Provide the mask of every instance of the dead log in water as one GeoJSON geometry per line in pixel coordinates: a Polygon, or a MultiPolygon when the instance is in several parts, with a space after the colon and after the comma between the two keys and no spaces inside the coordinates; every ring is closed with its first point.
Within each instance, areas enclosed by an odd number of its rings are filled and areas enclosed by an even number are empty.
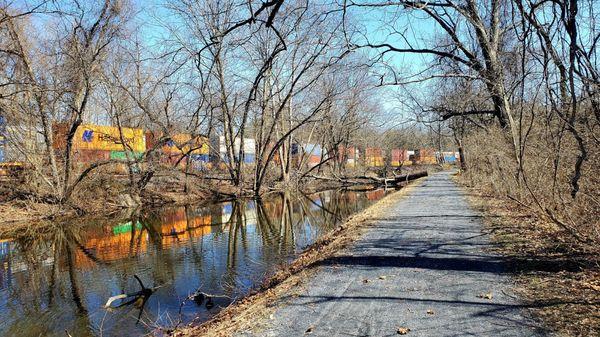
{"type": "Polygon", "coordinates": [[[316,179],[337,182],[341,183],[344,185],[361,185],[359,184],[394,186],[398,185],[405,182],[428,176],[428,171],[421,171],[413,173],[396,176],[392,178],[384,178],[372,176],[368,176],[336,177],[329,177],[313,175],[306,175],[309,177],[316,179]]]}

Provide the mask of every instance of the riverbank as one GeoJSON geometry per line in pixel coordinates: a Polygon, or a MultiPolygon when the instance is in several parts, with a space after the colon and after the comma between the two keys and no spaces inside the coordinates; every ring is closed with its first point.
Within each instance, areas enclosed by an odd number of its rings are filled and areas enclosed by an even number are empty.
{"type": "Polygon", "coordinates": [[[581,247],[569,239],[563,229],[548,221],[540,218],[533,212],[506,197],[495,196],[483,190],[471,187],[461,178],[457,176],[456,181],[469,191],[469,200],[471,205],[484,215],[484,222],[487,228],[491,232],[495,251],[514,261],[515,277],[517,284],[516,292],[522,298],[533,314],[553,330],[567,336],[600,336],[600,256],[598,252],[581,247]]]}
{"type": "Polygon", "coordinates": [[[65,222],[80,217],[101,219],[112,216],[117,213],[128,212],[133,212],[137,209],[144,208],[152,208],[166,206],[179,206],[199,203],[223,198],[216,187],[210,189],[204,188],[200,189],[192,187],[185,190],[183,185],[167,181],[160,183],[153,183],[151,187],[144,191],[139,198],[133,198],[127,191],[126,184],[118,181],[104,181],[93,185],[87,186],[76,194],[73,201],[66,204],[58,204],[37,199],[33,196],[27,196],[23,192],[12,190],[3,186],[2,190],[4,194],[0,202],[0,236],[4,236],[9,232],[19,231],[25,227],[39,227],[48,222],[65,222]]]}
{"type": "Polygon", "coordinates": [[[199,325],[193,323],[188,326],[179,328],[174,331],[167,331],[176,336],[230,336],[236,332],[257,327],[256,323],[261,320],[268,320],[273,311],[272,304],[291,290],[300,285],[314,273],[316,264],[320,261],[332,256],[355,241],[376,222],[374,219],[385,217],[390,208],[408,195],[414,188],[422,183],[423,178],[411,183],[399,190],[388,195],[363,211],[354,215],[336,229],[322,237],[309,247],[290,264],[265,281],[259,289],[221,311],[210,320],[199,325]]]}
{"type": "MultiPolygon", "coordinates": [[[[132,212],[136,209],[191,205],[206,202],[253,196],[250,184],[242,189],[248,192],[240,197],[238,188],[233,187],[225,177],[221,180],[216,177],[209,178],[192,175],[188,177],[164,175],[154,177],[139,196],[132,196],[129,192],[127,177],[106,176],[99,174],[83,184],[75,193],[71,201],[66,204],[59,204],[52,202],[51,197],[42,198],[19,189],[14,181],[6,180],[0,181],[0,236],[28,227],[49,221],[60,222],[68,221],[77,217],[98,218],[108,217],[121,212],[132,212]]],[[[302,193],[309,194],[339,188],[366,190],[375,188],[375,184],[363,184],[350,187],[339,181],[326,181],[315,179],[308,179],[302,183],[302,193]]],[[[290,190],[299,190],[300,186],[280,186],[276,184],[265,191],[265,195],[290,190]]],[[[440,169],[430,165],[423,168],[428,171],[440,169]]],[[[406,172],[411,173],[412,167],[406,172]]]]}

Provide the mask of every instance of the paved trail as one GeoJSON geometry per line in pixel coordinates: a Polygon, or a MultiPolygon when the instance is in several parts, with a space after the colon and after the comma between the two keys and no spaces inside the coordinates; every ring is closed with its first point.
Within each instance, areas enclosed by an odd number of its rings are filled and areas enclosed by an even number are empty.
{"type": "Polygon", "coordinates": [[[447,171],[430,176],[394,207],[387,217],[383,218],[350,248],[325,261],[316,273],[302,288],[300,295],[282,299],[265,329],[242,335],[276,336],[396,336],[398,327],[407,327],[412,330],[406,336],[544,336],[534,323],[525,318],[518,300],[510,294],[511,281],[501,259],[485,251],[490,244],[488,235],[482,233],[482,220],[469,206],[462,190],[455,185],[447,171]],[[492,299],[477,297],[492,292],[492,299]]]}

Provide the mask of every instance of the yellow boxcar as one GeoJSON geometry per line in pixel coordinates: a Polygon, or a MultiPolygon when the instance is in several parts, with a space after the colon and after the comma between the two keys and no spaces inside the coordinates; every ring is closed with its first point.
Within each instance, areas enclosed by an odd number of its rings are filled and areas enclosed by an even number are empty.
{"type": "Polygon", "coordinates": [[[383,167],[384,165],[384,161],[383,157],[379,156],[370,156],[366,158],[366,163],[368,167],[383,167]]]}
{"type": "MultiPolygon", "coordinates": [[[[123,151],[128,150],[139,153],[146,151],[146,143],[143,129],[129,128],[123,127],[119,129],[118,127],[94,125],[95,124],[82,124],[77,129],[73,141],[73,150],[93,150],[116,151],[123,151]]],[[[58,149],[64,149],[66,145],[66,137],[68,130],[68,124],[56,124],[54,127],[55,134],[54,147],[58,149]]]]}

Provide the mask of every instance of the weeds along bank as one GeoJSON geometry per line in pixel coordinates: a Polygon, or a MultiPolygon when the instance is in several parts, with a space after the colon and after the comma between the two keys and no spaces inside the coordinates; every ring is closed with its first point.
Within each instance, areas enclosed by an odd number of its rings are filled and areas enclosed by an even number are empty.
{"type": "Polygon", "coordinates": [[[597,267],[598,254],[593,252],[569,254],[565,247],[571,247],[570,240],[560,233],[560,229],[548,221],[535,216],[528,208],[484,191],[470,190],[469,201],[477,209],[482,212],[484,221],[494,243],[495,252],[503,254],[511,264],[516,273],[515,279],[516,283],[515,289],[525,308],[531,311],[535,317],[541,319],[546,327],[565,336],[596,336],[600,334],[600,271],[597,267]]]}
{"type": "MultiPolygon", "coordinates": [[[[586,133],[587,157],[581,167],[577,192],[573,198],[573,179],[575,175],[574,168],[579,153],[575,139],[565,132],[561,138],[553,137],[552,130],[544,125],[542,121],[537,121],[523,141],[521,167],[516,163],[514,151],[502,130],[495,128],[470,135],[465,142],[467,153],[467,169],[464,176],[471,185],[482,188],[493,195],[506,198],[525,207],[532,213],[554,224],[557,229],[555,234],[565,240],[561,250],[567,253],[571,251],[600,251],[600,177],[597,173],[600,162],[600,145],[591,132],[586,133]]],[[[558,128],[553,131],[559,132],[558,128]]]]}
{"type": "Polygon", "coordinates": [[[575,168],[580,151],[576,140],[566,132],[560,132],[561,126],[536,119],[528,133],[523,132],[522,155],[522,168],[516,164],[514,150],[506,136],[506,130],[495,128],[473,133],[464,139],[467,169],[459,176],[462,182],[475,188],[478,193],[472,200],[478,208],[483,210],[499,251],[516,262],[518,291],[526,306],[551,329],[569,336],[597,336],[600,332],[600,266],[600,178],[597,173],[600,162],[600,147],[593,132],[582,132],[588,155],[582,164],[577,193],[572,197],[575,168]]]}

